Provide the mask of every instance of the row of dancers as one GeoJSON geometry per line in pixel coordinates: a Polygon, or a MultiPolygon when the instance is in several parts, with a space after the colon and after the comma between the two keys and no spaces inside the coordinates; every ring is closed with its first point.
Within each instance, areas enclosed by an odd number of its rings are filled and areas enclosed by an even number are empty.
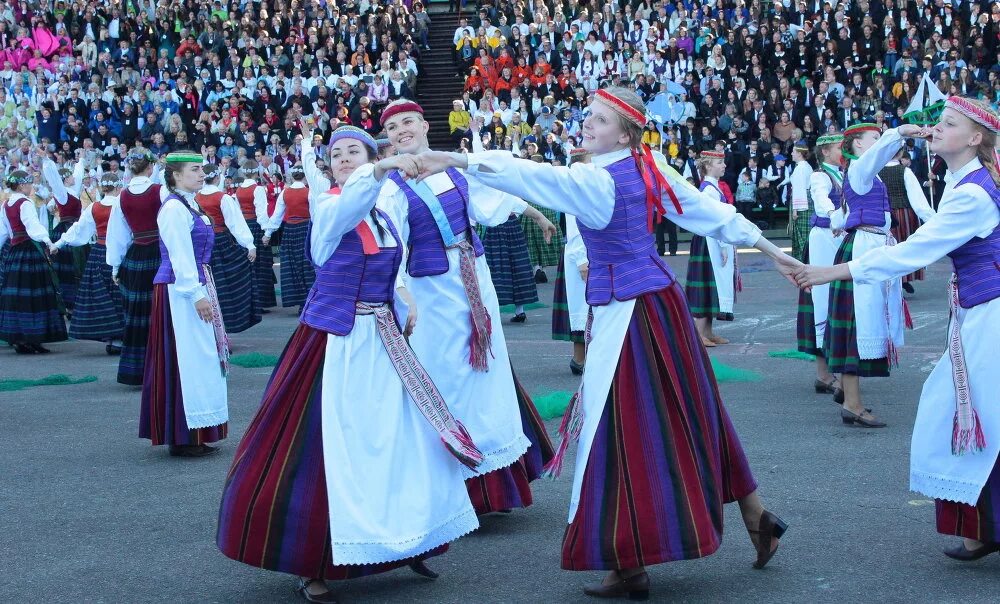
{"type": "MultiPolygon", "coordinates": [[[[298,592],[308,601],[336,601],[326,581],[368,575],[403,566],[433,578],[425,561],[478,526],[477,515],[531,505],[531,482],[544,473],[558,476],[570,446],[577,445],[571,500],[560,563],[567,570],[608,570],[604,580],[583,590],[594,597],[645,599],[650,591],[647,565],[706,556],[720,547],[723,503],[738,502],[760,569],[774,556],[787,525],[762,504],[753,474],[720,396],[703,339],[681,285],[656,251],[652,231],[658,214],[694,233],[730,246],[752,246],[772,258],[779,273],[803,288],[873,284],[888,310],[881,350],[866,341],[853,297],[830,294],[830,316],[850,312],[843,324],[830,323],[825,339],[851,345],[837,330],[853,335],[856,357],[888,365],[891,281],[950,253],[956,264],[951,346],[924,388],[914,438],[911,487],[938,500],[938,530],[968,539],[948,554],[967,560],[999,550],[993,533],[998,419],[982,402],[995,385],[985,368],[997,327],[989,312],[1000,293],[1000,194],[993,150],[1000,119],[982,104],[953,97],[934,131],[908,125],[879,136],[874,130],[846,134],[872,142],[851,143],[861,158],[891,158],[903,137],[926,137],[954,176],[936,213],[904,243],[888,247],[888,199],[881,179],[854,177],[860,159],[847,167],[840,212],[847,235],[833,266],[805,265],[779,250],[731,206],[691,186],[640,141],[646,117],[641,100],[629,89],[598,90],[582,131],[590,161],[561,167],[520,160],[503,151],[456,154],[429,151],[422,107],[404,99],[387,106],[381,124],[398,155],[378,160],[378,146],[365,131],[342,126],[331,137],[332,186],[315,202],[306,252],[316,274],[296,330],[285,347],[226,478],[216,543],[225,555],[251,565],[299,576],[298,592]],[[582,382],[559,428],[560,443],[553,449],[532,404],[511,370],[492,281],[472,222],[494,227],[525,208],[525,200],[573,216],[586,251],[587,359],[582,382]],[[869,235],[883,243],[865,248],[846,243],[869,235]]],[[[227,432],[227,345],[212,271],[213,221],[196,201],[206,179],[200,154],[178,152],[167,156],[163,201],[153,208],[161,259],[154,281],[142,399],[141,435],[190,455],[206,455],[227,432]]],[[[4,215],[14,237],[8,258],[25,259],[31,252],[21,210],[31,189],[30,175],[14,172],[4,215]]],[[[871,422],[865,411],[854,413],[848,371],[827,354],[829,369],[844,374],[845,411],[871,422]]]]}

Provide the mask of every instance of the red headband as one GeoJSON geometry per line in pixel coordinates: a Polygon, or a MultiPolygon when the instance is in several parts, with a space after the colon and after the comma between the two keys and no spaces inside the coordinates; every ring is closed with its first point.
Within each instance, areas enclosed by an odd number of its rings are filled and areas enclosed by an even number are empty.
{"type": "Polygon", "coordinates": [[[961,113],[973,121],[995,133],[1000,133],[1000,118],[994,113],[964,98],[956,96],[950,96],[946,102],[946,108],[951,108],[961,113]]]}
{"type": "Polygon", "coordinates": [[[869,123],[862,123],[852,126],[848,127],[844,132],[845,137],[847,135],[869,131],[881,133],[881,128],[875,124],[869,123]]]}
{"type": "Polygon", "coordinates": [[[726,158],[724,152],[710,151],[703,151],[701,154],[701,158],[722,159],[726,158]]]}
{"type": "Polygon", "coordinates": [[[612,109],[641,128],[645,126],[647,120],[644,112],[637,110],[622,100],[603,89],[596,91],[596,97],[601,100],[605,101],[612,109]]]}
{"type": "Polygon", "coordinates": [[[424,112],[420,105],[412,101],[406,101],[397,104],[391,105],[383,112],[380,118],[380,125],[384,126],[388,119],[400,113],[415,112],[423,115],[424,112]]]}

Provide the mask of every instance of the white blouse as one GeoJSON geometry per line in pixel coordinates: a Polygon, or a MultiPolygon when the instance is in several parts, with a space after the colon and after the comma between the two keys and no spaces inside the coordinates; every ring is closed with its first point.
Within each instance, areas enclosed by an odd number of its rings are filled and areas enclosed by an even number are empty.
{"type": "MultiPolygon", "coordinates": [[[[65,246],[78,247],[88,244],[97,233],[96,223],[93,217],[93,211],[94,203],[84,209],[79,220],[72,225],[60,238],[54,245],[60,249],[65,246]]],[[[107,195],[97,202],[102,205],[113,209],[119,204],[119,198],[116,196],[107,195]]]]}
{"type": "MultiPolygon", "coordinates": [[[[52,244],[47,229],[40,221],[34,203],[22,194],[16,193],[5,203],[12,208],[19,199],[28,199],[20,208],[20,219],[28,236],[33,240],[42,243],[47,246],[52,244]]],[[[9,239],[13,237],[13,229],[7,219],[6,212],[0,212],[0,223],[3,227],[0,231],[0,247],[9,239]]]]}
{"type": "Polygon", "coordinates": [[[239,187],[244,188],[255,187],[254,192],[254,201],[255,217],[259,225],[262,229],[269,224],[267,212],[267,196],[265,187],[261,186],[254,179],[245,179],[239,187]]]}
{"type": "MultiPolygon", "coordinates": [[[[117,275],[120,265],[124,259],[125,255],[133,240],[133,233],[124,215],[119,201],[113,208],[109,220],[106,238],[106,261],[112,268],[112,274],[117,275]]],[[[137,195],[142,193],[149,189],[155,182],[148,176],[135,176],[130,179],[127,189],[130,193],[137,195]]],[[[160,197],[161,205],[170,193],[165,186],[160,186],[160,197]]]]}
{"type": "MultiPolygon", "coordinates": [[[[167,199],[162,205],[157,217],[160,240],[166,249],[175,278],[172,290],[193,303],[208,297],[206,287],[200,283],[191,234],[195,217],[184,204],[194,209],[198,208],[192,193],[177,192],[184,198],[183,202],[175,198],[167,199]]],[[[208,225],[210,221],[207,216],[198,216],[208,225]]]]}
{"type": "MultiPolygon", "coordinates": [[[[249,229],[238,202],[232,195],[224,194],[220,202],[220,207],[222,212],[225,225],[232,234],[239,245],[249,251],[255,249],[252,232],[249,229]]],[[[202,195],[209,195],[221,192],[219,188],[214,185],[205,185],[201,191],[202,195]]]]}
{"type": "MultiPolygon", "coordinates": [[[[830,217],[837,209],[830,198],[833,187],[832,176],[821,167],[821,169],[814,171],[810,174],[809,190],[808,193],[812,199],[815,215],[823,217],[830,217]]],[[[838,167],[827,164],[825,164],[835,171],[840,169],[838,167]]],[[[837,184],[843,187],[843,181],[839,180],[837,184]]]]}

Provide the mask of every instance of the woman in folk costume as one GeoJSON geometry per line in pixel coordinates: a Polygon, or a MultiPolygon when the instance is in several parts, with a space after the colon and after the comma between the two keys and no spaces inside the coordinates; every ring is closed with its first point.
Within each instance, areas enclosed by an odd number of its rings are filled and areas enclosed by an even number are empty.
{"type": "Polygon", "coordinates": [[[945,552],[949,557],[968,562],[1000,550],[1000,463],[1000,410],[995,402],[1000,383],[995,365],[1000,352],[1000,176],[996,147],[1000,130],[1000,116],[983,102],[952,96],[947,101],[939,123],[931,129],[903,125],[898,131],[905,136],[930,139],[931,151],[948,164],[947,184],[937,211],[904,242],[892,247],[880,247],[832,267],[806,267],[796,276],[801,286],[814,286],[838,279],[877,284],[900,277],[949,255],[955,272],[949,286],[950,311],[948,347],[923,386],[912,437],[910,461],[910,489],[936,499],[937,532],[963,537],[964,542],[945,552]]]}
{"type": "MultiPolygon", "coordinates": [[[[807,245],[803,252],[803,260],[818,266],[832,266],[844,234],[840,231],[835,233],[831,227],[831,215],[840,209],[843,199],[843,179],[841,146],[843,142],[843,134],[833,133],[819,137],[816,142],[817,170],[811,172],[808,193],[808,206],[813,215],[807,245]]],[[[823,350],[823,346],[827,325],[829,285],[813,287],[810,291],[800,290],[799,295],[796,331],[799,351],[813,355],[816,363],[816,377],[814,388],[817,393],[833,394],[838,404],[843,402],[843,393],[839,379],[830,372],[823,350]]]]}
{"type": "MultiPolygon", "coordinates": [[[[924,190],[913,171],[898,160],[906,152],[902,148],[895,158],[889,162],[879,173],[879,177],[886,184],[892,216],[891,231],[898,244],[905,241],[921,224],[928,221],[935,213],[928,203],[924,190]]],[[[914,294],[913,281],[923,281],[926,269],[922,268],[902,277],[902,287],[907,293],[914,294]]]]}
{"type": "MultiPolygon", "coordinates": [[[[860,377],[889,377],[891,363],[896,362],[896,349],[903,344],[904,308],[899,279],[876,283],[866,282],[838,281],[830,285],[827,328],[824,337],[823,350],[830,372],[840,374],[844,396],[841,417],[844,424],[868,428],[882,428],[886,425],[863,406],[860,389],[860,377]]],[[[898,151],[903,140],[898,130],[889,130],[880,135],[879,126],[862,122],[845,129],[842,153],[849,161],[844,183],[842,208],[831,215],[831,226],[835,232],[843,230],[847,233],[836,254],[834,264],[847,262],[871,250],[894,244],[890,230],[890,209],[886,187],[877,173],[898,151]]]]}
{"type": "MultiPolygon", "coordinates": [[[[467,180],[461,171],[454,170],[419,182],[391,172],[379,195],[378,207],[400,215],[399,232],[409,249],[406,266],[408,288],[421,310],[422,327],[408,340],[457,417],[461,418],[483,453],[484,461],[466,482],[477,513],[500,512],[532,504],[530,482],[540,476],[543,464],[552,454],[551,444],[535,408],[513,373],[502,328],[498,301],[480,240],[470,226],[471,220],[491,228],[506,221],[512,212],[523,212],[528,205],[522,200],[467,180]]],[[[388,138],[398,153],[429,151],[422,107],[403,98],[388,105],[380,118],[388,138]]]]}
{"type": "Polygon", "coordinates": [[[720,398],[711,365],[675,276],[656,252],[653,230],[654,212],[668,212],[683,228],[734,244],[754,246],[773,258],[786,277],[802,265],[783,253],[731,207],[697,191],[666,165],[666,159],[639,145],[646,118],[642,100],[631,90],[613,87],[598,91],[583,126],[583,145],[594,153],[592,164],[564,168],[525,162],[501,152],[461,154],[428,153],[418,156],[422,175],[458,166],[484,184],[576,216],[589,258],[587,297],[591,307],[587,366],[581,387],[560,428],[564,438],[550,469],[557,474],[571,440],[579,439],[568,527],[563,542],[562,567],[571,570],[611,570],[602,584],[585,589],[588,596],[646,598],[650,587],[645,565],[708,556],[720,546],[724,502],[738,501],[757,556],[754,566],[761,569],[774,554],[786,525],[763,507],[741,445],[720,398]]]}
{"type": "MultiPolygon", "coordinates": [[[[51,192],[58,215],[58,221],[53,230],[53,235],[58,238],[80,219],[83,209],[80,196],[83,186],[84,166],[82,158],[77,161],[72,171],[64,168],[60,169],[51,159],[45,158],[42,162],[42,174],[51,192]]],[[[56,271],[63,300],[67,310],[72,312],[75,306],[75,300],[79,283],[88,255],[88,245],[73,246],[68,249],[61,249],[52,259],[52,265],[56,271]]]]}
{"type": "Polygon", "coordinates": [[[157,445],[168,445],[171,456],[200,457],[214,453],[219,450],[206,444],[224,439],[227,435],[228,409],[226,376],[229,368],[228,344],[210,265],[215,235],[209,218],[198,207],[194,197],[204,184],[201,154],[190,151],[176,151],[167,155],[164,171],[165,189],[169,192],[157,215],[161,264],[154,281],[141,407],[139,435],[157,445]]]}
{"type": "Polygon", "coordinates": [[[215,235],[211,258],[212,274],[218,295],[226,333],[240,333],[262,321],[262,310],[255,295],[254,267],[257,251],[253,237],[236,199],[222,191],[218,185],[222,175],[218,166],[209,164],[204,166],[204,187],[196,194],[195,199],[201,211],[211,219],[215,235]]]}
{"type": "MultiPolygon", "coordinates": [[[[407,566],[427,578],[437,577],[422,560],[444,552],[449,542],[479,527],[463,481],[462,463],[475,466],[482,458],[403,339],[415,329],[417,311],[400,280],[400,266],[407,251],[394,218],[374,207],[384,175],[396,169],[415,170],[410,156],[395,156],[373,163],[378,149],[370,135],[354,127],[339,127],[331,136],[331,164],[339,186],[319,194],[314,213],[308,257],[317,265],[317,279],[307,297],[298,328],[287,344],[267,386],[262,403],[239,446],[226,484],[221,505],[217,543],[224,555],[247,564],[300,576],[299,593],[309,602],[337,602],[323,581],[349,579],[407,566]],[[405,319],[405,332],[401,332],[396,317],[405,319]]],[[[421,322],[416,331],[430,328],[421,322]]]]}
{"type": "MultiPolygon", "coordinates": [[[[696,233],[692,236],[685,288],[685,294],[703,344],[707,347],[730,343],[727,339],[713,333],[713,319],[732,322],[735,297],[739,282],[739,277],[736,271],[736,247],[729,243],[696,233]]],[[[727,203],[718,181],[725,173],[726,166],[723,152],[715,151],[703,151],[699,158],[698,167],[702,175],[700,190],[717,202],[727,203]]]]}
{"type": "Polygon", "coordinates": [[[124,330],[123,299],[121,289],[113,280],[111,267],[107,263],[107,231],[111,216],[118,204],[121,185],[118,173],[107,173],[101,177],[99,185],[102,198],[84,208],[79,220],[70,227],[50,249],[53,255],[66,246],[78,247],[89,246],[89,253],[76,298],[76,305],[70,322],[69,336],[75,339],[105,342],[107,355],[119,355],[123,349],[115,343],[122,341],[124,330]],[[96,236],[96,243],[90,243],[96,236]]]}
{"type": "Polygon", "coordinates": [[[272,248],[263,242],[264,233],[263,228],[269,225],[266,188],[258,183],[258,171],[255,163],[249,162],[239,170],[243,182],[236,188],[235,196],[248,227],[253,236],[257,254],[253,269],[255,281],[254,291],[257,298],[257,304],[265,314],[268,309],[276,306],[274,263],[272,248]]]}
{"type": "Polygon", "coordinates": [[[6,177],[5,182],[10,192],[9,198],[3,202],[0,214],[0,248],[7,247],[3,257],[3,277],[0,283],[0,339],[12,344],[18,354],[49,353],[44,343],[64,341],[67,337],[62,305],[54,276],[54,271],[45,254],[45,246],[52,246],[48,231],[40,222],[36,207],[30,200],[34,179],[25,171],[15,170],[6,177]]]}
{"type": "Polygon", "coordinates": [[[814,212],[808,201],[808,191],[813,171],[809,161],[809,150],[804,142],[794,145],[791,156],[795,166],[788,178],[791,186],[792,201],[790,209],[790,215],[789,228],[792,240],[792,256],[798,260],[803,261],[805,249],[808,243],[814,212]]]}
{"type": "Polygon", "coordinates": [[[128,170],[132,175],[125,188],[120,192],[119,202],[112,210],[106,234],[107,263],[111,268],[112,279],[121,287],[124,305],[124,333],[117,377],[119,383],[130,385],[142,385],[145,372],[145,360],[152,300],[153,280],[160,266],[159,235],[156,217],[168,191],[153,180],[156,159],[147,149],[132,151],[127,158],[128,170]]]}
{"type": "Polygon", "coordinates": [[[294,166],[288,171],[293,182],[279,193],[274,210],[264,231],[263,244],[269,245],[273,233],[281,227],[282,233],[280,249],[281,258],[280,277],[282,307],[302,307],[315,278],[314,266],[306,259],[306,246],[310,225],[310,188],[306,186],[304,169],[300,166],[294,166]]]}
{"type": "MultiPolygon", "coordinates": [[[[552,325],[552,339],[573,342],[573,356],[570,361],[570,370],[573,375],[582,375],[586,359],[585,330],[589,309],[585,294],[588,263],[586,248],[574,216],[562,214],[563,228],[566,238],[563,255],[558,265],[553,294],[552,325]]],[[[572,150],[570,154],[570,165],[580,162],[590,162],[589,151],[581,147],[572,150]]]]}

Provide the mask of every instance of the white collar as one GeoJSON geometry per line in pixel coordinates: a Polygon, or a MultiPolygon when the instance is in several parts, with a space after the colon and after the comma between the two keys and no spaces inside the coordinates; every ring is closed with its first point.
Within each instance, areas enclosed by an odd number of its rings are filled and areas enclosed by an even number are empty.
{"type": "Polygon", "coordinates": [[[22,198],[28,200],[29,202],[31,201],[28,197],[21,193],[14,193],[8,200],[7,205],[13,207],[14,204],[22,198]]]}
{"type": "Polygon", "coordinates": [[[241,185],[240,186],[241,188],[245,188],[249,187],[258,186],[258,183],[253,179],[245,179],[241,185]]]}
{"type": "Polygon", "coordinates": [[[296,189],[301,188],[305,188],[306,184],[300,181],[295,181],[290,184],[289,184],[287,188],[292,188],[296,189]]]}
{"type": "Polygon", "coordinates": [[[622,160],[631,156],[631,150],[627,148],[620,150],[593,156],[591,161],[593,165],[603,168],[622,160]]]}
{"type": "Polygon", "coordinates": [[[204,186],[200,192],[205,195],[208,195],[220,192],[220,189],[214,185],[209,184],[204,186]]]}
{"type": "Polygon", "coordinates": [[[974,171],[983,167],[983,166],[978,158],[974,158],[956,171],[948,171],[946,174],[946,182],[959,182],[966,176],[974,171]]]}
{"type": "Polygon", "coordinates": [[[708,182],[712,184],[718,188],[719,183],[719,179],[715,177],[707,175],[703,176],[703,180],[708,182]]]}
{"type": "Polygon", "coordinates": [[[111,195],[107,195],[101,198],[98,203],[102,205],[110,207],[119,201],[119,197],[111,195]]]}

